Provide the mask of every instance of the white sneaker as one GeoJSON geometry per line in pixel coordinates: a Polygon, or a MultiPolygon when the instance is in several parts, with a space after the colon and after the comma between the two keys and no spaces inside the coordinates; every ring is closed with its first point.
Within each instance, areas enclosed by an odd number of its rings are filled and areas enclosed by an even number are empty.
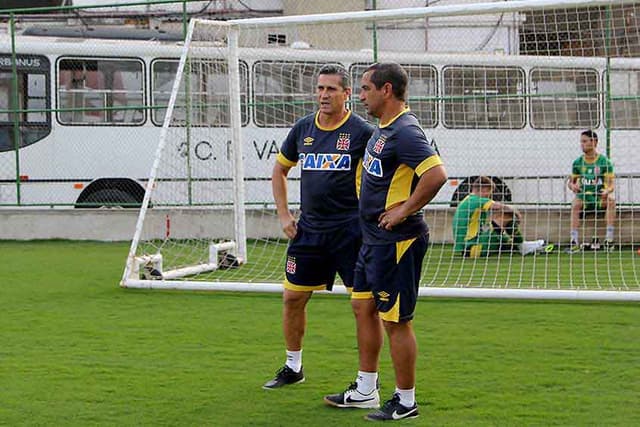
{"type": "Polygon", "coordinates": [[[328,405],[340,408],[379,408],[380,404],[379,393],[377,388],[368,394],[362,394],[357,389],[357,383],[353,381],[344,392],[325,396],[323,401],[328,405]]]}
{"type": "Polygon", "coordinates": [[[529,254],[543,251],[545,246],[545,240],[535,240],[533,241],[525,241],[521,244],[519,249],[522,256],[524,256],[529,254]]]}

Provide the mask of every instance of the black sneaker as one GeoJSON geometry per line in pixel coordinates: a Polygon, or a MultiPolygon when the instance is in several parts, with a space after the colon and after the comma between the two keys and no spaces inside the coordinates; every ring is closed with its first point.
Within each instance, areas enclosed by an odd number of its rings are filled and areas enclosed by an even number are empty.
{"type": "Polygon", "coordinates": [[[414,418],[419,417],[417,402],[411,407],[406,407],[400,404],[400,397],[396,392],[391,399],[385,402],[382,408],[365,416],[365,420],[376,421],[384,421],[414,418]]]}
{"type": "Polygon", "coordinates": [[[603,246],[605,252],[614,252],[616,248],[616,246],[612,240],[606,239],[605,240],[603,246]]]}
{"type": "Polygon", "coordinates": [[[357,390],[357,382],[352,382],[344,392],[325,396],[323,401],[328,405],[340,408],[363,408],[368,409],[380,407],[380,403],[378,389],[373,390],[370,394],[363,394],[357,390]]]}
{"type": "Polygon", "coordinates": [[[295,372],[289,367],[286,365],[276,372],[276,376],[271,380],[264,384],[262,388],[265,389],[273,389],[282,387],[288,385],[300,383],[304,382],[305,379],[302,367],[299,372],[295,372]]]}

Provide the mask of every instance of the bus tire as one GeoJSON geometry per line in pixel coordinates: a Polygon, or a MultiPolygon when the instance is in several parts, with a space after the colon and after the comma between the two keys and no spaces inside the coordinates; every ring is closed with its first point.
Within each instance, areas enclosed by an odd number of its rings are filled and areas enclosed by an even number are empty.
{"type": "Polygon", "coordinates": [[[75,208],[140,208],[144,195],[144,190],[136,181],[125,179],[100,179],[90,184],[80,195],[76,201],[75,208]]]}

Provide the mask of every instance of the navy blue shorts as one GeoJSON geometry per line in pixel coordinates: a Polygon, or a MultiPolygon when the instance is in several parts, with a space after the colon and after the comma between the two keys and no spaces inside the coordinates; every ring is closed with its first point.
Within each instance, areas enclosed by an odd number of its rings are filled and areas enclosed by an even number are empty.
{"type": "Polygon", "coordinates": [[[376,306],[380,316],[384,321],[395,322],[407,321],[413,319],[418,293],[419,282],[421,274],[422,263],[427,250],[429,237],[427,233],[418,237],[398,242],[380,245],[371,245],[363,244],[356,264],[354,285],[352,295],[353,299],[375,299],[376,306]]]}
{"type": "Polygon", "coordinates": [[[353,286],[354,280],[354,269],[362,239],[358,219],[337,230],[329,232],[312,232],[298,224],[297,235],[290,241],[287,251],[286,264],[285,269],[286,273],[285,288],[298,291],[331,290],[334,282],[336,273],[340,275],[343,283],[349,288],[353,286]]]}

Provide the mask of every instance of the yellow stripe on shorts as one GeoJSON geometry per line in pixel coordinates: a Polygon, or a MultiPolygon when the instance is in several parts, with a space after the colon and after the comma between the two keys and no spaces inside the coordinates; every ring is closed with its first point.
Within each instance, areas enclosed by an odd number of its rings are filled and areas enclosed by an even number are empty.
{"type": "Polygon", "coordinates": [[[397,299],[394,305],[389,311],[385,312],[379,312],[380,318],[385,321],[391,322],[395,322],[395,323],[399,322],[400,306],[400,294],[398,294],[397,299]]]}

